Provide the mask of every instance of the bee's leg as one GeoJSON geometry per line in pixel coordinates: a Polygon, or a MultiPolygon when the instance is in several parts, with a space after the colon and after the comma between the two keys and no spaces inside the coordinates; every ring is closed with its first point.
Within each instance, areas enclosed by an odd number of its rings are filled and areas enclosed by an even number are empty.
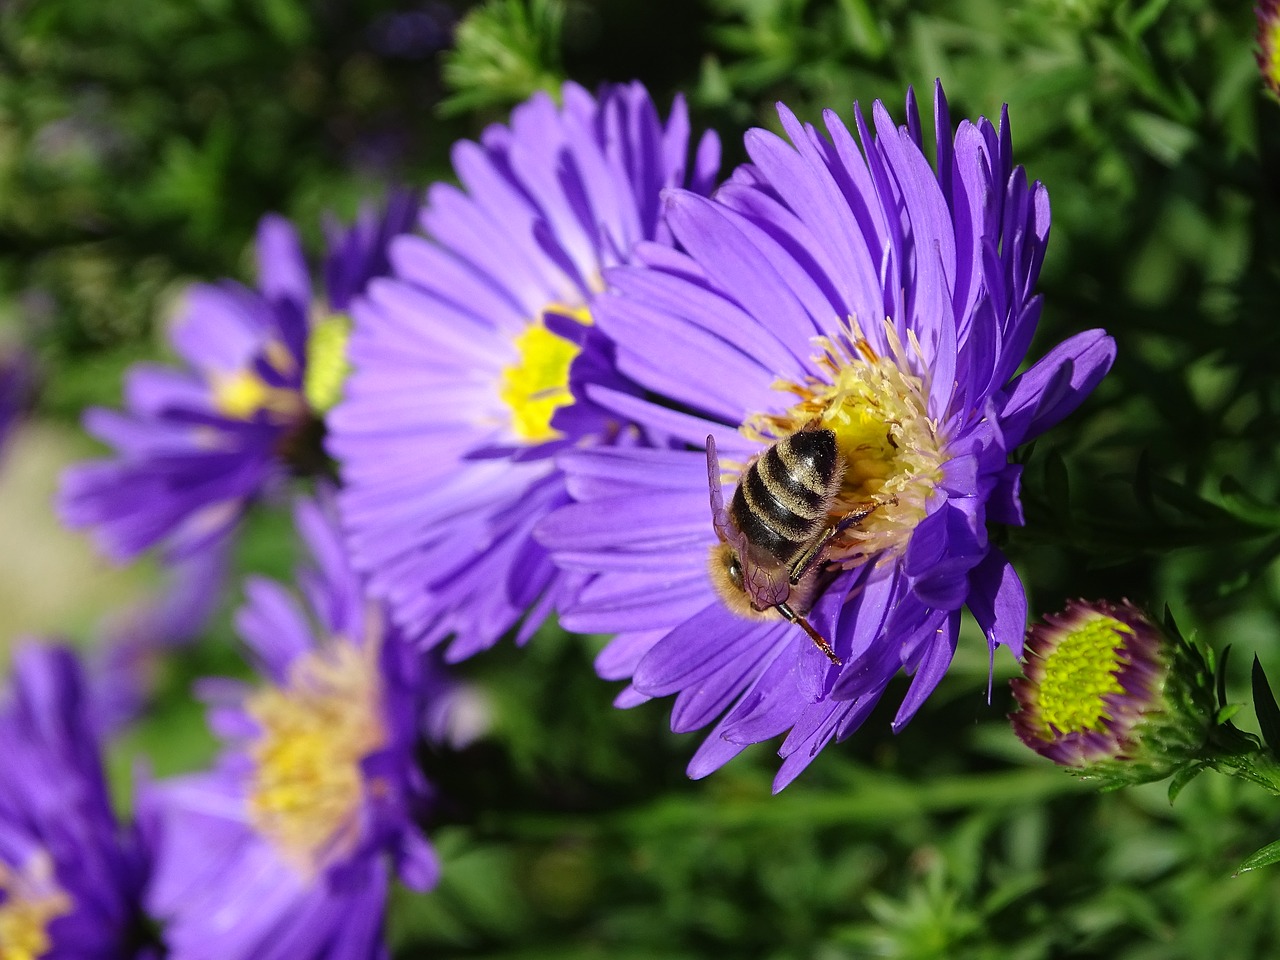
{"type": "Polygon", "coordinates": [[[781,603],[775,607],[785,619],[794,624],[800,626],[832,663],[838,666],[842,665],[842,660],[837,657],[829,642],[817,632],[804,616],[797,614],[787,603],[781,603]]]}
{"type": "Polygon", "coordinates": [[[878,508],[896,502],[896,496],[888,500],[873,502],[858,510],[850,512],[828,528],[794,560],[789,568],[789,582],[795,586],[814,564],[819,561],[831,539],[848,527],[860,522],[868,517],[878,508]]]}

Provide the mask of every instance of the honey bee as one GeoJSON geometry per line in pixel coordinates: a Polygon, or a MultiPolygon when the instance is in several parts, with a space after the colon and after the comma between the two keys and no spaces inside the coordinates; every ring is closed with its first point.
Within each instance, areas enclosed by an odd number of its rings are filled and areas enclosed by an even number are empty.
{"type": "Polygon", "coordinates": [[[833,522],[828,516],[844,479],[845,463],[832,430],[806,427],[774,443],[746,469],[740,478],[727,510],[722,496],[719,463],[714,438],[708,435],[706,449],[709,489],[715,531],[720,542],[711,550],[711,575],[717,591],[731,611],[756,620],[774,610],[789,622],[800,626],[834,665],[842,664],[829,643],[804,617],[811,605],[827,546],[838,533],[872,513],[880,504],[872,503],[833,522]]]}

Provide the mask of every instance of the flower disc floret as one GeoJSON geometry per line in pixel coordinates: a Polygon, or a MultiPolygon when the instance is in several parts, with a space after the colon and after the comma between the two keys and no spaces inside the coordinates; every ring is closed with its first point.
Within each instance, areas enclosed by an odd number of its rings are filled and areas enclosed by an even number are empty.
{"type": "Polygon", "coordinates": [[[245,709],[262,730],[249,751],[255,767],[249,798],[250,816],[256,828],[278,846],[287,858],[310,874],[351,851],[359,834],[358,811],[368,789],[360,763],[386,744],[376,644],[359,648],[349,643],[336,643],[300,656],[290,666],[287,686],[269,685],[249,696],[245,709]]]}
{"type": "MultiPolygon", "coordinates": [[[[515,337],[514,343],[519,359],[503,369],[499,396],[511,411],[512,430],[519,439],[531,445],[563,437],[563,433],[552,426],[556,411],[573,403],[574,397],[569,384],[570,370],[573,362],[582,351],[580,344],[550,331],[543,317],[539,317],[515,337]]],[[[590,315],[586,308],[554,307],[556,313],[569,315],[585,326],[591,323],[590,315]]]]}
{"type": "Polygon", "coordinates": [[[928,415],[928,372],[915,342],[910,360],[890,321],[883,324],[889,354],[881,357],[851,318],[847,330],[835,336],[814,338],[820,352],[812,359],[822,374],[805,378],[805,383],[778,382],[775,387],[800,398],[783,412],[750,415],[740,431],[749,439],[770,444],[804,429],[831,429],[844,462],[844,481],[828,513],[833,520],[874,507],[862,522],[842,529],[825,554],[828,562],[850,568],[871,559],[887,563],[905,549],[913,529],[926,517],[928,500],[943,477],[943,466],[949,458],[936,420],[928,415]]]}
{"type": "Polygon", "coordinates": [[[347,349],[351,327],[350,317],[342,313],[329,313],[316,320],[311,329],[306,348],[306,367],[303,384],[303,395],[310,409],[321,415],[325,414],[340,400],[343,387],[351,369],[347,357],[347,349]]]}
{"type": "Polygon", "coordinates": [[[1063,636],[1050,656],[1041,655],[1045,660],[1036,698],[1040,719],[1048,735],[1102,730],[1105,722],[1111,719],[1107,697],[1125,692],[1119,678],[1120,670],[1128,664],[1125,641],[1134,635],[1132,628],[1112,617],[1097,614],[1063,636]]]}
{"type": "Polygon", "coordinates": [[[47,955],[54,946],[48,928],[53,921],[72,912],[74,905],[70,897],[58,886],[51,861],[45,852],[37,852],[21,870],[15,870],[0,861],[0,960],[36,960],[47,955]]]}

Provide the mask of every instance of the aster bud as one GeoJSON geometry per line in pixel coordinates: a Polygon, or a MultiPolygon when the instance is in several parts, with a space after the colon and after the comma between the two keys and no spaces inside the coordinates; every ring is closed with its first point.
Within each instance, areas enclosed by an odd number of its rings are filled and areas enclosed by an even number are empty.
{"type": "Polygon", "coordinates": [[[1011,681],[1018,709],[1011,717],[1015,731],[1025,744],[1081,776],[1111,788],[1159,780],[1205,762],[1218,719],[1213,673],[1200,651],[1180,636],[1171,624],[1163,628],[1126,600],[1120,603],[1071,601],[1065,611],[1029,628],[1024,677],[1011,681]]]}

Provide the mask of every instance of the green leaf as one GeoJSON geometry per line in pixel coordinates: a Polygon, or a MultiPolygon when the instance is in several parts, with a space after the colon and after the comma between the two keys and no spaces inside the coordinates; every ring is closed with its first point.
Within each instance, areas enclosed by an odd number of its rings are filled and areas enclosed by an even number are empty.
{"type": "Polygon", "coordinates": [[[1221,706],[1215,715],[1215,724],[1219,726],[1225,725],[1243,708],[1243,704],[1236,703],[1221,706]]]}
{"type": "Polygon", "coordinates": [[[1232,644],[1227,644],[1223,649],[1215,670],[1215,683],[1219,707],[1225,709],[1228,704],[1226,686],[1227,666],[1232,648],[1232,644]]]}
{"type": "Polygon", "coordinates": [[[491,0],[470,12],[456,27],[454,49],[444,57],[442,72],[451,95],[438,106],[442,116],[456,115],[479,108],[505,108],[543,89],[556,97],[564,79],[560,51],[566,8],[561,0],[491,0]]]}
{"type": "Polygon", "coordinates": [[[1240,519],[1260,527],[1280,529],[1280,505],[1268,504],[1260,500],[1249,491],[1234,476],[1226,475],[1220,482],[1220,492],[1228,508],[1240,519]]]}
{"type": "Polygon", "coordinates": [[[877,60],[884,56],[888,48],[888,42],[870,5],[864,0],[840,0],[839,4],[847,38],[853,48],[873,60],[877,60]]]}
{"type": "Polygon", "coordinates": [[[1169,804],[1173,804],[1182,789],[1204,770],[1206,765],[1202,763],[1198,763],[1184,768],[1174,774],[1168,789],[1169,804]]]}
{"type": "Polygon", "coordinates": [[[1280,840],[1266,845],[1244,860],[1237,869],[1235,875],[1242,874],[1261,867],[1267,866],[1280,860],[1280,840]]]}
{"type": "Polygon", "coordinates": [[[1254,706],[1264,740],[1273,756],[1280,757],[1280,710],[1259,660],[1255,654],[1252,672],[1252,689],[1254,700],[1254,706]]]}

